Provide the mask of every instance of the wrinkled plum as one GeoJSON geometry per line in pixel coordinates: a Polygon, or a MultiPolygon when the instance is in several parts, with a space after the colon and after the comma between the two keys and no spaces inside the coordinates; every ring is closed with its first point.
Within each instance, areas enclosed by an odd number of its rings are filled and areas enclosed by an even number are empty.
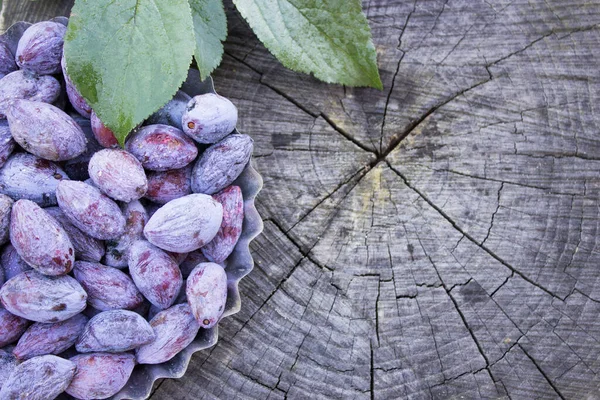
{"type": "Polygon", "coordinates": [[[102,241],[91,237],[72,224],[70,220],[66,217],[59,207],[51,207],[45,209],[63,228],[67,232],[75,251],[76,258],[80,260],[96,262],[100,261],[104,255],[105,251],[104,245],[102,241]]]}
{"type": "Polygon", "coordinates": [[[118,148],[119,144],[114,134],[110,129],[105,126],[93,110],[92,109],[91,116],[91,127],[94,135],[96,139],[100,145],[106,148],[118,148]]]}
{"type": "Polygon", "coordinates": [[[0,80],[0,118],[4,118],[13,100],[18,99],[22,99],[39,102],[52,103],[58,99],[61,88],[60,82],[53,77],[47,75],[39,76],[34,73],[27,71],[20,70],[10,73],[0,80]]]}
{"type": "Polygon", "coordinates": [[[17,360],[12,354],[0,349],[0,390],[6,381],[17,365],[17,360]]]}
{"type": "Polygon", "coordinates": [[[4,165],[9,157],[15,149],[16,143],[12,137],[7,121],[0,121],[0,168],[4,165]]]}
{"type": "Polygon", "coordinates": [[[125,219],[116,203],[108,197],[101,193],[99,189],[81,182],[75,181],[61,181],[56,190],[57,201],[61,210],[69,219],[73,224],[87,234],[97,239],[104,240],[117,238],[125,232],[125,219]]]}
{"type": "Polygon", "coordinates": [[[156,337],[153,341],[137,349],[136,356],[138,363],[143,364],[159,364],[168,361],[190,344],[196,336],[200,327],[193,314],[188,304],[180,304],[172,307],[157,314],[150,322],[150,324],[154,330],[156,337]]]}
{"type": "Polygon", "coordinates": [[[163,171],[182,168],[191,163],[196,157],[198,153],[197,147],[192,140],[177,128],[166,125],[158,124],[143,127],[138,131],[131,134],[125,144],[125,149],[136,157],[142,164],[145,169],[156,171],[163,171]]]}
{"type": "Polygon", "coordinates": [[[4,271],[5,275],[5,279],[8,280],[21,273],[32,269],[18,254],[13,246],[9,242],[4,248],[0,256],[0,262],[4,271]]]}
{"type": "Polygon", "coordinates": [[[77,89],[70,78],[69,74],[67,73],[66,62],[65,58],[63,53],[61,60],[61,66],[65,82],[67,95],[71,104],[76,111],[82,116],[89,119],[91,116],[92,109],[77,89]]]}
{"type": "Polygon", "coordinates": [[[16,142],[27,151],[39,157],[53,161],[62,161],[74,158],[86,151],[87,140],[80,126],[69,116],[58,108],[50,104],[18,99],[13,101],[7,112],[7,117],[12,135],[16,142]]]}
{"type": "Polygon", "coordinates": [[[62,54],[64,38],[66,31],[66,26],[56,22],[50,21],[43,21],[32,25],[25,31],[19,41],[15,56],[17,64],[20,68],[33,71],[39,74],[45,75],[54,74],[60,72],[60,63],[62,54]]]}
{"type": "Polygon", "coordinates": [[[151,303],[146,300],[144,300],[141,305],[134,309],[132,311],[136,313],[145,318],[146,318],[151,307],[151,303]]]}
{"type": "Polygon", "coordinates": [[[187,105],[185,112],[182,117],[182,127],[184,132],[196,141],[204,144],[217,142],[232,132],[235,128],[237,123],[238,115],[237,109],[229,99],[214,93],[206,93],[192,98],[187,105]]]}
{"type": "Polygon", "coordinates": [[[156,305],[151,305],[148,311],[147,318],[148,319],[150,320],[156,316],[159,312],[164,311],[160,308],[155,306],[156,305]]]}
{"type": "Polygon", "coordinates": [[[53,323],[36,323],[29,327],[21,337],[13,350],[13,354],[20,360],[26,360],[38,356],[50,354],[58,355],[73,346],[83,331],[87,323],[88,319],[82,314],[78,314],[73,317],[61,322],[53,323]]]}
{"type": "Polygon", "coordinates": [[[88,303],[97,310],[103,311],[121,309],[134,309],[142,304],[144,300],[131,278],[126,274],[119,270],[96,263],[77,261],[73,272],[77,280],[88,294],[88,303]]]}
{"type": "Polygon", "coordinates": [[[161,124],[173,126],[181,130],[182,128],[182,118],[188,103],[192,98],[183,91],[178,91],[172,99],[164,106],[149,117],[146,121],[147,124],[161,124]]]}
{"type": "Polygon", "coordinates": [[[129,256],[129,271],[136,285],[140,291],[150,302],[158,307],[163,309],[167,308],[173,304],[182,286],[183,280],[178,266],[172,257],[148,242],[143,240],[138,240],[131,246],[129,256]]]}
{"type": "Polygon", "coordinates": [[[0,170],[0,193],[4,194],[15,200],[24,199],[31,200],[43,207],[55,205],[57,204],[55,192],[60,181],[70,179],[67,175],[57,164],[26,153],[16,153],[11,156],[0,170]]]}
{"type": "Polygon", "coordinates": [[[191,182],[192,191],[196,193],[214,194],[230,185],[241,173],[250,159],[253,148],[253,141],[248,135],[240,134],[232,134],[205,150],[194,166],[192,173],[191,182]]]}
{"type": "Polygon", "coordinates": [[[7,44],[3,42],[0,42],[0,78],[1,78],[10,73],[18,69],[18,67],[15,62],[14,56],[7,44]]]}
{"type": "MultiPolygon", "coordinates": [[[[186,285],[186,281],[184,281],[181,289],[173,305],[178,304],[182,304],[187,303],[186,285]]],[[[157,314],[162,311],[164,311],[162,309],[153,305],[151,305],[147,313],[148,319],[152,319],[157,314]]]]}
{"type": "Polygon", "coordinates": [[[180,253],[190,252],[203,246],[212,240],[219,230],[223,216],[223,206],[210,196],[201,194],[192,194],[171,201],[156,211],[149,220],[144,229],[144,235],[151,243],[165,250],[180,253]]]}
{"type": "Polygon", "coordinates": [[[17,341],[25,331],[29,325],[29,321],[16,315],[15,315],[4,309],[0,308],[0,347],[3,347],[7,345],[17,341]]]}
{"type": "MultiPolygon", "coordinates": [[[[173,303],[173,305],[186,303],[187,305],[187,295],[185,291],[186,285],[186,281],[183,281],[183,285],[173,303]]],[[[151,306],[150,304],[150,308],[148,311],[148,319],[151,319],[155,317],[158,313],[162,311],[162,309],[152,304],[151,306]]]]}
{"type": "Polygon", "coordinates": [[[4,244],[8,241],[9,237],[10,220],[11,210],[14,202],[11,198],[3,194],[0,194],[0,245],[4,244]]]}
{"type": "Polygon", "coordinates": [[[211,261],[206,258],[202,252],[202,249],[189,252],[186,258],[179,266],[183,276],[186,280],[192,271],[198,264],[207,262],[211,261]]]}
{"type": "Polygon", "coordinates": [[[13,204],[10,220],[10,241],[21,258],[37,271],[46,275],[57,276],[66,274],[72,270],[75,259],[75,250],[66,232],[59,223],[37,204],[29,200],[19,200],[13,204]]]}
{"type": "Polygon", "coordinates": [[[50,400],[54,399],[67,388],[73,378],[76,368],[75,363],[53,355],[45,355],[32,358],[19,365],[15,368],[2,387],[0,391],[0,399],[50,400]]]}
{"type": "Polygon", "coordinates": [[[67,275],[58,277],[49,277],[34,271],[26,271],[7,281],[0,289],[0,299],[4,307],[11,313],[36,322],[59,322],[68,319],[81,312],[86,306],[87,294],[76,280],[67,275]]]}
{"type": "Polygon", "coordinates": [[[219,231],[212,241],[205,245],[202,249],[203,254],[211,261],[217,263],[222,263],[231,254],[241,235],[244,213],[244,207],[241,189],[237,186],[232,185],[213,196],[223,207],[223,219],[219,231]]]}
{"type": "Polygon", "coordinates": [[[179,266],[187,257],[188,253],[178,253],[166,251],[166,253],[172,257],[179,266]]]}
{"type": "Polygon", "coordinates": [[[135,364],[135,357],[131,354],[90,353],[92,354],[83,354],[75,356],[69,359],[76,364],[77,370],[74,377],[66,390],[66,393],[78,399],[106,399],[118,393],[125,385],[129,379],[133,371],[135,364]]]}
{"type": "Polygon", "coordinates": [[[227,298],[227,277],[223,268],[219,265],[215,263],[210,262],[200,264],[195,268],[187,279],[186,290],[187,300],[197,321],[205,329],[211,328],[217,324],[224,311],[227,298]]]}
{"type": "Polygon", "coordinates": [[[76,350],[81,353],[90,352],[123,352],[135,349],[154,340],[155,334],[152,328],[146,320],[138,314],[132,311],[122,310],[104,311],[93,317],[88,323],[76,343],[76,350]]]}
{"type": "Polygon", "coordinates": [[[96,140],[90,126],[90,121],[78,115],[74,115],[73,118],[76,123],[81,127],[87,140],[86,150],[78,156],[63,163],[63,167],[65,171],[71,179],[76,180],[84,181],[89,178],[88,169],[88,165],[90,160],[95,153],[103,148],[96,140]]]}
{"type": "Polygon", "coordinates": [[[152,172],[148,173],[148,189],[145,196],[148,199],[159,204],[165,204],[170,201],[187,195],[192,193],[190,180],[191,176],[191,165],[180,169],[161,172],[152,172]]]}
{"type": "Polygon", "coordinates": [[[90,319],[104,311],[98,310],[88,305],[84,311],[81,313],[84,315],[88,318],[90,319]]]}
{"type": "Polygon", "coordinates": [[[139,201],[133,201],[122,206],[123,213],[126,220],[125,232],[117,239],[106,242],[106,251],[105,264],[117,268],[123,268],[128,266],[128,260],[129,250],[132,244],[136,241],[143,238],[143,229],[148,220],[148,216],[144,207],[139,201]]]}
{"type": "Polygon", "coordinates": [[[148,182],[143,168],[140,162],[132,155],[124,150],[116,149],[106,149],[96,152],[90,160],[88,169],[89,175],[97,188],[113,199],[128,202],[139,199],[144,196],[148,188],[148,182]]]}
{"type": "Polygon", "coordinates": [[[148,202],[145,207],[148,215],[150,217],[159,209],[164,205],[155,203],[152,202],[148,202]]]}
{"type": "Polygon", "coordinates": [[[96,184],[90,179],[92,178],[89,178],[85,180],[84,183],[95,188],[98,188],[94,185],[96,184]]]}

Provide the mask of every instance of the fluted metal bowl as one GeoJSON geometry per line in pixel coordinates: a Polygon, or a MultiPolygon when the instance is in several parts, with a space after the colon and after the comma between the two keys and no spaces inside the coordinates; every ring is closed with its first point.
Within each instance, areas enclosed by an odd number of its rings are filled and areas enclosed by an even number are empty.
{"type": "MultiPolygon", "coordinates": [[[[225,269],[228,280],[228,296],[223,318],[235,314],[240,310],[241,304],[239,289],[239,281],[253,269],[254,264],[249,247],[250,242],[263,231],[263,223],[255,207],[254,201],[263,184],[262,178],[254,168],[250,162],[234,183],[240,187],[243,195],[244,203],[244,218],[241,236],[233,252],[225,262],[225,269]]],[[[217,343],[218,335],[218,325],[210,329],[201,329],[193,342],[171,360],[162,364],[150,365],[137,365],[131,377],[123,389],[111,398],[115,400],[126,399],[141,400],[149,397],[155,381],[162,378],[181,378],[185,373],[192,356],[196,352],[213,346],[217,343]]],[[[191,96],[207,93],[215,93],[213,82],[211,78],[202,81],[197,70],[191,69],[186,80],[180,89],[191,96]]],[[[0,41],[5,42],[14,54],[19,40],[23,33],[31,24],[26,22],[16,22],[0,36],[0,41]]],[[[67,25],[69,19],[62,17],[58,17],[51,20],[67,25]]]]}

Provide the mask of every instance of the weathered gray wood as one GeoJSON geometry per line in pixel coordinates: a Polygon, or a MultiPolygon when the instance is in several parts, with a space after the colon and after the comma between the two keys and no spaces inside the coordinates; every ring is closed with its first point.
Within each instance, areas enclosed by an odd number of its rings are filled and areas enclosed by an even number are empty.
{"type": "MultiPolygon", "coordinates": [[[[243,305],[240,314],[221,322],[219,345],[195,356],[184,379],[160,382],[152,399],[245,398],[514,398],[600,398],[600,259],[597,247],[600,196],[600,2],[559,0],[406,0],[372,0],[363,2],[376,42],[384,91],[326,85],[282,68],[257,40],[228,2],[230,31],[222,66],[215,73],[216,90],[232,99],[240,111],[240,129],[256,138],[255,163],[265,180],[265,188],[257,200],[266,230],[252,245],[257,268],[242,282],[243,305]]],[[[21,1],[5,0],[4,27],[26,14],[33,21],[63,13],[68,1],[18,15],[21,1]]]]}
{"type": "Polygon", "coordinates": [[[19,21],[37,22],[50,19],[57,16],[68,16],[74,0],[41,0],[35,1],[25,0],[21,1],[18,0],[14,1],[2,1],[2,11],[0,15],[0,27],[4,30],[13,23],[19,21]]]}

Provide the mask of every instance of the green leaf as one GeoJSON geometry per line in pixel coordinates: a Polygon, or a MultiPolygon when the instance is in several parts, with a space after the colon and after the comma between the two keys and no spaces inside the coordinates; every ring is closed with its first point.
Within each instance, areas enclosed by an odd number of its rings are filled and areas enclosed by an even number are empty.
{"type": "Polygon", "coordinates": [[[113,131],[122,145],[128,133],[138,124],[171,99],[187,75],[194,49],[193,26],[190,7],[187,0],[75,0],[65,38],[65,54],[68,72],[75,85],[106,126],[113,131]]]}
{"type": "Polygon", "coordinates": [[[313,73],[315,77],[329,83],[339,83],[351,86],[369,86],[382,89],[382,85],[377,68],[375,48],[371,40],[371,34],[366,18],[362,12],[360,0],[234,0],[234,4],[266,47],[288,68],[305,73],[313,73]]]}
{"type": "Polygon", "coordinates": [[[224,50],[222,42],[227,38],[227,21],[222,0],[189,0],[192,11],[193,20],[196,42],[195,57],[202,79],[204,79],[220,64],[224,50]]]}

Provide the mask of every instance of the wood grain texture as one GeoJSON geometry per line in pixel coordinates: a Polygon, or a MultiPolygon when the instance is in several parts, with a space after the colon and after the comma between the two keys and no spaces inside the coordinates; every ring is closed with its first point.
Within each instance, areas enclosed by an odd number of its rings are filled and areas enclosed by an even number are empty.
{"type": "MultiPolygon", "coordinates": [[[[223,63],[214,75],[217,91],[233,100],[240,110],[240,130],[255,137],[255,164],[266,182],[257,202],[266,230],[251,246],[257,267],[242,283],[242,312],[221,323],[219,345],[195,356],[184,379],[159,382],[152,399],[418,398],[600,399],[600,257],[597,249],[600,211],[600,2],[577,0],[367,0],[362,2],[373,31],[384,90],[356,89],[324,84],[282,68],[258,41],[228,1],[229,34],[223,63]]],[[[5,0],[3,27],[19,19],[40,20],[65,12],[69,2],[45,2],[24,12],[21,1],[5,0]]]]}
{"type": "Polygon", "coordinates": [[[2,10],[0,14],[0,27],[3,32],[8,27],[13,23],[19,21],[27,21],[32,23],[50,19],[59,16],[68,16],[74,0],[10,0],[8,1],[4,0],[2,3],[2,10]]]}

